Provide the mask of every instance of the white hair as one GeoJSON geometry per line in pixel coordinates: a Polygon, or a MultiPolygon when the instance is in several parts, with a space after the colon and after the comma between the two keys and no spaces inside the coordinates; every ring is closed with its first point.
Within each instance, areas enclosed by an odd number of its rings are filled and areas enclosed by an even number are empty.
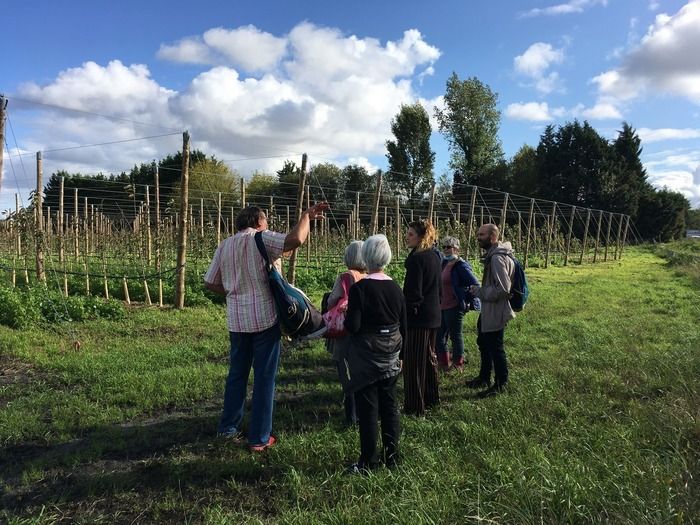
{"type": "Polygon", "coordinates": [[[391,248],[386,236],[382,234],[377,234],[366,239],[362,248],[362,255],[367,267],[370,272],[382,270],[390,263],[392,256],[391,248]]]}
{"type": "Polygon", "coordinates": [[[344,262],[348,269],[358,270],[362,271],[366,270],[366,265],[362,253],[364,241],[358,240],[354,240],[348,244],[345,250],[344,257],[344,262]]]}

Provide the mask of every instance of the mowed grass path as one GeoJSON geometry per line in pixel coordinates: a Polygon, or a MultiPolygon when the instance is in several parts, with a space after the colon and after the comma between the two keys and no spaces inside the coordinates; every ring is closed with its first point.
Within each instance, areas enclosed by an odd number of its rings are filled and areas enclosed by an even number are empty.
{"type": "Polygon", "coordinates": [[[529,270],[532,295],[525,311],[507,329],[506,342],[511,368],[511,389],[506,395],[480,401],[463,385],[479,366],[473,334],[476,317],[471,314],[465,323],[468,358],[467,372],[442,375],[442,405],[423,419],[402,417],[404,464],[393,473],[384,469],[368,477],[347,477],[341,469],[358,454],[357,432],[341,427],[341,395],[332,363],[320,344],[283,353],[274,426],[281,444],[261,456],[251,456],[244,447],[215,437],[228,353],[223,309],[215,306],[178,311],[134,310],[125,321],[76,324],[68,328],[17,332],[0,326],[0,522],[14,523],[510,523],[700,523],[700,294],[693,279],[677,273],[649,250],[628,250],[623,260],[591,266],[529,270]],[[74,338],[83,343],[79,351],[72,347],[74,338]]]}

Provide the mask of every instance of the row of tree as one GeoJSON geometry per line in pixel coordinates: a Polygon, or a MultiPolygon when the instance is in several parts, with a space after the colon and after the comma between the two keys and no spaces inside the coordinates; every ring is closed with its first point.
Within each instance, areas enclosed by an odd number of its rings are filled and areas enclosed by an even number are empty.
{"type": "MultiPolygon", "coordinates": [[[[601,209],[629,215],[644,239],[666,240],[684,235],[691,204],[682,194],[667,189],[657,190],[648,182],[646,172],[641,160],[641,140],[632,126],[625,122],[614,141],[605,140],[588,122],[573,121],[558,127],[551,125],[546,127],[536,148],[525,144],[510,160],[505,160],[498,134],[500,119],[497,94],[476,78],[461,80],[454,73],[447,82],[443,108],[433,109],[440,131],[447,140],[451,155],[450,164],[453,174],[451,186],[443,175],[438,188],[442,198],[466,202],[470,184],[565,203],[587,208],[601,209]]],[[[386,141],[390,184],[412,202],[423,199],[434,178],[433,168],[434,156],[429,144],[431,129],[428,112],[419,103],[403,106],[391,124],[395,140],[386,141]]]]}
{"type": "MultiPolygon", "coordinates": [[[[505,159],[498,135],[500,120],[497,94],[475,77],[462,80],[454,73],[447,82],[443,108],[434,108],[434,115],[449,147],[451,176],[444,174],[438,180],[438,198],[466,203],[473,185],[595,209],[601,209],[630,215],[642,238],[664,240],[684,235],[690,204],[680,193],[652,188],[640,158],[642,152],[641,141],[633,127],[624,122],[614,141],[605,139],[587,122],[572,121],[558,127],[547,125],[536,147],[525,145],[510,159],[505,159]]],[[[391,123],[393,139],[386,142],[388,169],[383,175],[386,195],[399,195],[408,207],[423,208],[434,181],[435,154],[430,147],[431,127],[428,112],[420,103],[402,106],[391,123]]],[[[66,188],[80,188],[80,196],[89,198],[90,203],[99,203],[104,211],[115,218],[132,219],[139,203],[145,200],[144,185],[154,185],[156,163],[136,165],[130,172],[117,175],[88,177],[60,172],[53,174],[45,188],[47,205],[57,209],[60,177],[65,177],[66,188]]],[[[359,191],[365,204],[367,195],[373,193],[376,175],[357,165],[338,166],[331,163],[319,163],[308,168],[312,200],[328,200],[340,208],[353,206],[359,191]]],[[[190,195],[192,199],[204,198],[210,207],[215,194],[222,192],[222,206],[237,206],[240,202],[240,176],[225,163],[200,151],[193,151],[190,158],[190,195]]],[[[255,172],[247,183],[247,202],[267,206],[271,195],[280,204],[294,204],[301,169],[294,161],[286,161],[281,169],[274,174],[255,172]]],[[[158,161],[161,190],[161,209],[177,209],[182,156],[177,152],[158,161]]],[[[66,213],[73,214],[73,201],[67,193],[65,200],[66,213]]],[[[77,211],[84,211],[82,198],[77,211]]]]}

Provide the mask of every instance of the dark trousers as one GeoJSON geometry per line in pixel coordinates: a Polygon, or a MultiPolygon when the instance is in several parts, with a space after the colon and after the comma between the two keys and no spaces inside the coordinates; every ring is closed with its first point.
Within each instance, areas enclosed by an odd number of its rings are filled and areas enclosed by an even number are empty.
{"type": "Polygon", "coordinates": [[[464,354],[464,346],[462,330],[463,324],[464,312],[458,307],[446,309],[441,311],[442,319],[442,324],[437,339],[437,353],[443,353],[448,352],[448,336],[452,341],[452,358],[456,363],[464,354]]]}
{"type": "Polygon", "coordinates": [[[406,414],[420,416],[424,414],[425,410],[439,403],[438,376],[437,359],[435,350],[437,330],[424,328],[408,328],[404,348],[403,370],[404,386],[404,410],[406,414]]]}
{"type": "Polygon", "coordinates": [[[379,461],[377,450],[378,419],[381,420],[381,426],[383,450],[383,460],[387,466],[393,466],[398,460],[400,429],[400,419],[396,395],[396,386],[398,375],[387,379],[380,380],[354,393],[359,425],[360,445],[360,452],[359,466],[368,468],[376,465],[379,461]]]}
{"type": "MultiPolygon", "coordinates": [[[[356,406],[355,401],[354,394],[344,394],[343,402],[344,408],[345,417],[345,421],[347,425],[354,425],[357,421],[356,406]]],[[[339,377],[345,372],[345,365],[340,360],[336,361],[339,377]]]]}
{"type": "Polygon", "coordinates": [[[507,384],[508,379],[508,371],[507,360],[504,345],[504,329],[492,332],[481,332],[481,317],[478,318],[477,325],[478,334],[477,343],[480,351],[481,361],[481,366],[479,376],[483,381],[490,381],[492,368],[495,375],[495,383],[501,385],[507,384]]]}

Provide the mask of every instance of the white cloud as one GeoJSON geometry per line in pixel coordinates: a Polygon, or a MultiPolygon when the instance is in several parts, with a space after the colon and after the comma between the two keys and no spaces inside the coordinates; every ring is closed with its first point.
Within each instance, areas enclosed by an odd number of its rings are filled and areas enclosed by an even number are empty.
{"type": "Polygon", "coordinates": [[[554,119],[546,102],[529,102],[527,103],[516,103],[510,104],[506,107],[505,114],[508,117],[517,120],[523,120],[539,122],[540,121],[550,121],[554,119]]]}
{"type": "Polygon", "coordinates": [[[700,105],[700,54],[696,52],[700,47],[700,0],[691,0],[674,15],[659,14],[639,44],[624,57],[620,66],[596,76],[592,81],[597,84],[599,95],[620,100],[627,100],[641,96],[646,92],[664,93],[684,97],[700,105]]]}
{"type": "Polygon", "coordinates": [[[604,120],[615,119],[619,120],[624,118],[616,106],[610,103],[598,102],[593,107],[584,109],[581,113],[585,118],[593,120],[604,120]]]}
{"type": "Polygon", "coordinates": [[[249,72],[268,71],[274,68],[286,53],[287,40],[262,31],[251,25],[231,29],[227,29],[220,27],[207,30],[201,37],[197,36],[185,38],[174,44],[162,44],[157,54],[158,58],[177,62],[216,65],[232,65],[249,72]]]}
{"type": "Polygon", "coordinates": [[[650,0],[648,5],[648,9],[652,11],[655,11],[659,9],[660,7],[660,2],[657,0],[650,0]]]}
{"type": "Polygon", "coordinates": [[[663,187],[680,192],[689,199],[692,207],[700,207],[700,165],[694,171],[678,170],[661,171],[655,172],[653,171],[649,173],[648,179],[655,187],[663,187]]]}
{"type": "Polygon", "coordinates": [[[549,16],[553,16],[566,14],[579,13],[590,7],[597,5],[607,6],[607,0],[569,0],[568,2],[557,4],[542,8],[534,8],[522,14],[523,17],[531,17],[544,15],[549,16]]]}
{"type": "MultiPolygon", "coordinates": [[[[429,74],[441,51],[427,43],[419,31],[412,29],[390,42],[344,34],[337,30],[302,22],[283,37],[268,35],[251,26],[230,30],[218,28],[171,46],[162,46],[158,56],[218,64],[194,77],[185,88],[178,92],[163,88],[144,65],[125,65],[116,59],[104,67],[93,62],[61,72],[53,81],[41,86],[33,83],[20,87],[19,94],[24,98],[118,117],[118,120],[101,119],[85,114],[45,110],[30,115],[32,135],[24,137],[22,146],[32,151],[163,134],[163,128],[190,129],[193,146],[223,159],[258,157],[308,152],[311,158],[354,159],[361,161],[383,153],[385,140],[390,137],[390,122],[402,105],[421,100],[432,117],[435,100],[420,99],[414,89],[421,75],[429,74]],[[231,66],[234,61],[258,73],[250,76],[231,66]],[[254,57],[247,64],[241,54],[246,47],[254,57]],[[266,50],[257,56],[250,48],[255,43],[266,50]]],[[[177,136],[47,154],[47,171],[67,166],[84,172],[119,171],[179,149],[182,140],[177,136]]],[[[233,166],[269,169],[282,160],[259,161],[255,166],[240,162],[233,166]]]]}
{"type": "Polygon", "coordinates": [[[644,143],[672,140],[679,140],[700,138],[700,129],[690,128],[659,128],[655,129],[647,128],[640,128],[636,131],[644,143]]]}
{"type": "Polygon", "coordinates": [[[550,93],[556,89],[559,83],[559,74],[555,72],[545,73],[554,64],[559,64],[563,62],[564,58],[564,50],[555,48],[550,44],[542,42],[533,43],[522,55],[515,56],[514,61],[514,67],[516,72],[529,78],[532,80],[532,85],[540,92],[544,94],[550,93]]]}

